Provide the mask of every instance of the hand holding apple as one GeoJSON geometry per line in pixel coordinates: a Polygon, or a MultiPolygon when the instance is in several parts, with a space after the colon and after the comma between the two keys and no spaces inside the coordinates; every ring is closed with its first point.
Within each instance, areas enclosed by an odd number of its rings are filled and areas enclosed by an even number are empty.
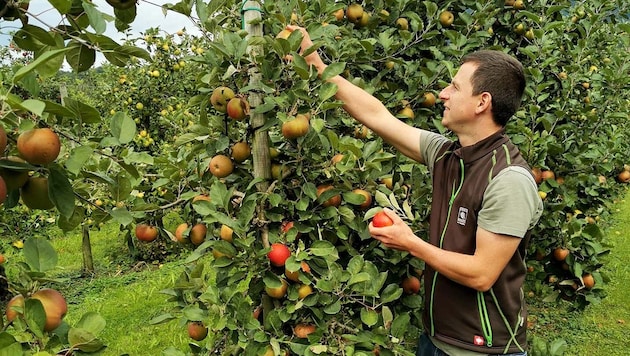
{"type": "Polygon", "coordinates": [[[416,242],[418,238],[407,224],[392,210],[386,208],[374,215],[374,217],[368,226],[370,234],[384,245],[389,248],[405,251],[410,251],[410,250],[416,242]]]}

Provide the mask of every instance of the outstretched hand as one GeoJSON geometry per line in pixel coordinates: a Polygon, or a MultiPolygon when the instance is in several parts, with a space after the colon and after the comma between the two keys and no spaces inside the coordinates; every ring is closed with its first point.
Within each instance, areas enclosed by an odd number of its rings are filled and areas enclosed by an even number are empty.
{"type": "MultiPolygon", "coordinates": [[[[313,46],[313,43],[308,32],[305,28],[293,25],[287,25],[286,29],[292,32],[298,30],[302,33],[302,37],[300,54],[304,53],[313,46]]],[[[317,69],[319,74],[323,72],[327,65],[323,61],[317,51],[313,51],[313,52],[306,56],[304,58],[308,65],[312,65],[317,69]]]]}

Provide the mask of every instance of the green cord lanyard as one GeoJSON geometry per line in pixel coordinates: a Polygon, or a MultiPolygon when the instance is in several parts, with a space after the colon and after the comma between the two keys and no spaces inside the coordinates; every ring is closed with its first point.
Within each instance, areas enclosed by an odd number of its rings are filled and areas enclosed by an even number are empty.
{"type": "Polygon", "coordinates": [[[492,328],[486,305],[484,298],[484,293],[478,290],[477,295],[477,299],[478,309],[481,321],[482,330],[488,347],[492,347],[493,343],[493,339],[492,328]]]}

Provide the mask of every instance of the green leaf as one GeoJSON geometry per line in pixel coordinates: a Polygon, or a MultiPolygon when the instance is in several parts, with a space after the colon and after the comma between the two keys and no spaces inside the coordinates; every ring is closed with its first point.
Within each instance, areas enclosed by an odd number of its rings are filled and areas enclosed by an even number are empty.
{"type": "Polygon", "coordinates": [[[27,324],[31,332],[32,332],[41,339],[43,337],[43,333],[46,322],[46,315],[45,310],[40,300],[33,298],[25,299],[24,316],[27,324]]]}
{"type": "Polygon", "coordinates": [[[392,323],[391,330],[391,335],[400,338],[404,336],[406,332],[409,328],[410,322],[410,317],[408,313],[404,313],[397,316],[392,323]]]}
{"type": "Polygon", "coordinates": [[[338,253],[334,245],[328,241],[319,240],[314,242],[310,248],[308,249],[313,255],[323,257],[329,258],[333,258],[333,260],[337,260],[339,258],[338,253]]]}
{"type": "Polygon", "coordinates": [[[75,206],[75,198],[74,191],[70,182],[62,168],[56,164],[52,164],[49,169],[48,184],[48,192],[51,200],[63,216],[68,217],[72,216],[75,206]]]}
{"type": "Polygon", "coordinates": [[[77,72],[82,72],[87,70],[93,66],[95,62],[96,58],[96,53],[94,49],[87,46],[82,43],[75,40],[71,40],[66,47],[70,50],[66,54],[66,60],[69,65],[77,72]]]}
{"type": "Polygon", "coordinates": [[[327,82],[320,87],[319,92],[318,94],[321,101],[323,101],[327,100],[335,95],[338,89],[337,85],[333,83],[327,82]]]}
{"type": "Polygon", "coordinates": [[[43,102],[39,100],[32,99],[28,99],[20,103],[21,106],[27,110],[39,116],[41,116],[46,108],[46,104],[43,102]]]}
{"type": "Polygon", "coordinates": [[[11,356],[18,355],[22,354],[22,348],[21,343],[17,342],[13,336],[7,332],[0,332],[0,356],[11,356]]]}
{"type": "Polygon", "coordinates": [[[375,198],[375,200],[379,206],[386,207],[390,207],[391,205],[389,199],[386,194],[380,191],[376,191],[374,196],[375,198]]]}
{"type": "MultiPolygon", "coordinates": [[[[192,12],[193,1],[187,0],[189,1],[180,1],[173,5],[174,4],[165,4],[164,6],[168,9],[182,14],[186,16],[190,16],[192,12]]],[[[211,1],[208,3],[213,3],[218,1],[211,1]]]]}
{"type": "Polygon", "coordinates": [[[348,282],[348,285],[351,285],[368,281],[370,280],[370,274],[366,272],[360,272],[360,273],[352,275],[352,276],[348,282]]]}
{"type": "Polygon", "coordinates": [[[83,2],[83,7],[88,17],[90,24],[90,26],[94,29],[97,34],[103,34],[107,28],[105,20],[102,13],[92,3],[88,2],[83,2]]]}
{"type": "Polygon", "coordinates": [[[64,103],[65,107],[72,112],[74,117],[78,118],[81,122],[90,124],[95,123],[101,123],[101,118],[100,113],[93,107],[76,100],[69,98],[65,98],[64,103]]]}
{"type": "Polygon", "coordinates": [[[44,100],[43,102],[45,103],[46,107],[44,111],[51,114],[63,117],[76,117],[76,116],[72,111],[61,105],[52,101],[44,100]]]}
{"type": "Polygon", "coordinates": [[[111,121],[110,130],[113,136],[118,139],[121,144],[125,144],[132,141],[136,134],[136,125],[133,119],[125,113],[121,112],[117,112],[112,118],[111,121]]]}
{"type": "Polygon", "coordinates": [[[112,209],[111,214],[112,217],[123,226],[127,226],[133,222],[133,218],[132,216],[127,209],[123,208],[114,208],[116,209],[112,209]]]}
{"type": "MultiPolygon", "coordinates": [[[[35,69],[35,70],[40,77],[47,78],[51,77],[59,73],[64,62],[64,56],[58,56],[49,59],[44,63],[43,63],[35,69]]],[[[34,55],[37,59],[42,55],[53,50],[64,49],[65,45],[64,43],[64,39],[60,33],[52,33],[56,43],[55,45],[46,45],[35,51],[34,55]]]]}
{"type": "Polygon", "coordinates": [[[151,325],[155,325],[171,321],[172,320],[176,317],[169,313],[166,313],[155,317],[149,321],[150,326],[151,325]]]}
{"type": "Polygon", "coordinates": [[[11,81],[15,84],[21,80],[24,76],[28,74],[42,66],[64,55],[69,49],[67,48],[59,49],[48,51],[41,55],[36,59],[26,66],[19,69],[14,75],[11,81]]]}
{"type": "Polygon", "coordinates": [[[366,201],[366,197],[362,194],[360,194],[352,192],[346,192],[342,193],[343,197],[343,201],[355,205],[359,205],[365,202],[366,201]]]}
{"type": "Polygon", "coordinates": [[[381,296],[381,302],[384,303],[388,303],[399,299],[403,293],[403,289],[396,284],[390,284],[382,291],[381,296]]]}
{"type": "Polygon", "coordinates": [[[137,14],[137,6],[133,6],[128,9],[120,10],[122,9],[114,9],[114,13],[117,21],[119,21],[123,24],[129,24],[133,23],[136,18],[137,14]]]}
{"type": "Polygon", "coordinates": [[[104,329],[106,325],[106,321],[101,315],[96,312],[91,311],[84,314],[81,319],[77,324],[76,327],[86,330],[95,335],[100,334],[104,329]]]}
{"type": "Polygon", "coordinates": [[[43,29],[39,27],[26,24],[15,34],[14,39],[20,48],[27,50],[35,51],[40,49],[43,45],[52,46],[56,46],[56,42],[54,38],[50,33],[43,29]],[[24,43],[26,41],[29,43],[24,43]]]}
{"type": "Polygon", "coordinates": [[[68,171],[73,174],[78,174],[84,165],[91,157],[94,152],[93,148],[87,145],[76,147],[70,152],[69,158],[65,161],[65,166],[68,171]]]}
{"type": "Polygon", "coordinates": [[[225,184],[221,183],[217,184],[213,184],[210,189],[210,195],[211,201],[219,205],[227,208],[230,203],[231,194],[228,194],[228,190],[225,184]]]}
{"type": "Polygon", "coordinates": [[[393,320],[393,314],[391,310],[388,306],[383,306],[381,310],[381,314],[383,319],[384,328],[389,329],[393,320]]]}
{"type": "Polygon", "coordinates": [[[372,309],[362,308],[360,312],[361,321],[366,325],[369,327],[374,326],[378,321],[379,317],[378,313],[374,310],[372,309]]]}
{"type": "Polygon", "coordinates": [[[364,264],[364,260],[363,256],[359,255],[356,255],[349,261],[346,269],[349,273],[353,274],[357,274],[360,273],[363,268],[364,264]]]}
{"type": "Polygon", "coordinates": [[[269,288],[277,288],[282,286],[282,282],[278,276],[270,272],[267,272],[263,277],[263,281],[265,286],[269,288]]]}
{"type": "Polygon", "coordinates": [[[128,64],[129,56],[120,54],[115,51],[111,50],[103,50],[102,52],[105,58],[112,64],[119,67],[124,67],[128,64]]]}
{"type": "Polygon", "coordinates": [[[293,59],[293,68],[298,75],[299,75],[301,79],[306,80],[310,77],[309,67],[304,58],[301,56],[296,55],[293,59]]]}
{"type": "Polygon", "coordinates": [[[149,154],[145,152],[130,152],[130,153],[123,157],[124,162],[128,164],[146,164],[153,165],[154,163],[154,157],[149,154]]]}
{"type": "Polygon", "coordinates": [[[78,328],[70,328],[68,335],[68,340],[71,346],[80,350],[84,352],[95,352],[105,347],[105,344],[95,336],[89,331],[84,329],[78,328]]]}
{"type": "Polygon", "coordinates": [[[124,172],[121,172],[114,178],[113,183],[109,188],[113,199],[117,201],[122,201],[126,200],[129,196],[133,188],[131,182],[124,172]]]}
{"type": "Polygon", "coordinates": [[[85,219],[86,214],[85,208],[81,207],[76,207],[73,213],[70,217],[66,217],[62,215],[60,215],[57,221],[57,226],[65,232],[71,231],[80,225],[85,219]]]}
{"type": "Polygon", "coordinates": [[[117,47],[114,51],[119,54],[124,55],[131,57],[131,56],[143,59],[147,61],[152,62],[153,60],[150,55],[147,51],[137,47],[122,45],[124,46],[117,47]]]}
{"type": "Polygon", "coordinates": [[[323,72],[321,78],[324,82],[342,73],[345,69],[346,64],[342,62],[338,62],[328,65],[326,68],[323,72]]]}
{"type": "Polygon", "coordinates": [[[331,304],[327,305],[324,309],[324,313],[331,315],[335,315],[339,313],[341,310],[341,302],[338,300],[337,300],[331,304]]]}
{"type": "Polygon", "coordinates": [[[49,3],[62,14],[66,14],[71,10],[72,6],[72,0],[49,0],[49,3]]]}
{"type": "Polygon", "coordinates": [[[565,340],[563,339],[557,339],[553,341],[550,343],[549,348],[550,355],[564,355],[567,350],[568,346],[565,340]]]}
{"type": "Polygon", "coordinates": [[[32,237],[25,240],[23,250],[24,258],[26,263],[33,271],[40,272],[46,272],[52,270],[57,266],[58,256],[53,247],[47,239],[43,238],[32,237]]]}

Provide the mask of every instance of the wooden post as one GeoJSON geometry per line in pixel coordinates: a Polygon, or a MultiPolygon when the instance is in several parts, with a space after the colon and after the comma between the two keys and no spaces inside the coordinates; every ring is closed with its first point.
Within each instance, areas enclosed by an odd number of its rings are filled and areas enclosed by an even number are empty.
{"type": "Polygon", "coordinates": [[[61,84],[59,89],[60,95],[60,99],[61,105],[65,105],[65,99],[68,95],[68,93],[67,88],[65,84],[61,84]]]}
{"type": "MultiPolygon", "coordinates": [[[[255,113],[250,114],[250,126],[253,130],[254,134],[253,143],[253,169],[255,178],[265,178],[262,182],[257,184],[257,191],[264,192],[269,189],[269,181],[271,178],[271,163],[269,151],[269,138],[267,130],[260,129],[265,125],[265,119],[263,114],[255,113]]],[[[263,37],[263,31],[261,22],[262,16],[262,12],[258,1],[245,1],[242,8],[243,26],[247,33],[246,37],[248,40],[253,37],[263,37]]],[[[269,248],[269,228],[266,222],[265,209],[264,205],[257,205],[257,218],[261,231],[261,242],[265,248],[269,248]]],[[[273,308],[273,303],[270,297],[263,293],[262,297],[263,307],[263,325],[266,330],[272,330],[267,317],[273,308]]],[[[259,91],[251,91],[248,98],[249,104],[253,110],[263,102],[262,93],[259,91]]],[[[255,64],[249,68],[250,85],[254,87],[261,81],[261,74],[255,64]]],[[[259,45],[254,46],[250,45],[247,50],[252,62],[255,63],[255,58],[258,54],[262,53],[263,48],[259,45]]]]}
{"type": "MultiPolygon", "coordinates": [[[[250,116],[250,126],[254,132],[253,141],[253,169],[255,178],[264,178],[263,182],[257,184],[257,190],[261,192],[267,191],[271,177],[271,164],[269,152],[269,138],[267,130],[260,129],[265,125],[264,115],[259,113],[252,113],[250,116]]],[[[262,16],[262,11],[258,1],[245,1],[242,8],[243,26],[247,33],[246,38],[259,37],[263,37],[263,30],[261,22],[262,16]]],[[[257,211],[257,219],[262,229],[261,236],[263,246],[269,248],[268,231],[268,226],[266,222],[264,206],[258,206],[257,211]]],[[[261,91],[250,91],[248,101],[252,109],[254,109],[263,103],[263,97],[261,91]]],[[[261,74],[258,69],[258,67],[254,64],[248,70],[250,78],[250,86],[256,87],[261,81],[261,74]]],[[[253,63],[255,62],[255,57],[262,52],[263,48],[259,45],[250,45],[248,48],[248,53],[253,63]]]]}
{"type": "Polygon", "coordinates": [[[93,275],[94,273],[93,257],[91,247],[90,237],[89,230],[89,226],[85,223],[82,228],[82,242],[83,264],[83,271],[84,275],[93,275]]]}

